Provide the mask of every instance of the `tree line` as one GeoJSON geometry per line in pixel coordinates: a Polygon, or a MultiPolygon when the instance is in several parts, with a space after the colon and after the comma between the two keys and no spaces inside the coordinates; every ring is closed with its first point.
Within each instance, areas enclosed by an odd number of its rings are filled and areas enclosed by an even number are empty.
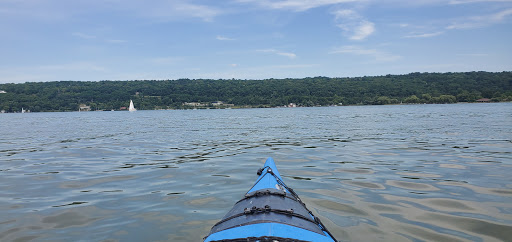
{"type": "Polygon", "coordinates": [[[0,110],[7,112],[18,112],[23,108],[34,112],[49,111],[77,111],[81,104],[90,106],[92,110],[119,110],[123,107],[127,107],[131,98],[139,109],[153,110],[151,109],[188,108],[184,103],[191,102],[209,103],[219,101],[241,107],[276,107],[294,103],[298,106],[353,105],[379,105],[405,103],[439,103],[472,102],[482,98],[487,98],[493,101],[512,101],[512,72],[502,72],[425,73],[413,73],[402,75],[394,75],[336,78],[320,77],[253,80],[227,79],[214,80],[209,79],[147,80],[123,81],[102,81],[92,82],[72,81],[12,83],[0,85],[0,110]]]}

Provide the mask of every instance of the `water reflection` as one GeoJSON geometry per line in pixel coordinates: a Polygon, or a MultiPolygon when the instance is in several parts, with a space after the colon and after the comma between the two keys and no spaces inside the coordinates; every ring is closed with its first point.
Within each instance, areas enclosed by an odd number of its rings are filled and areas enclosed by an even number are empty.
{"type": "Polygon", "coordinates": [[[360,187],[364,188],[373,189],[385,189],[385,186],[382,185],[377,183],[366,182],[356,181],[345,181],[344,183],[360,187]]]}
{"type": "Polygon", "coordinates": [[[120,112],[60,113],[30,114],[21,119],[9,114],[0,116],[4,139],[0,146],[0,241],[40,240],[73,241],[78,239],[100,241],[147,240],[200,241],[210,229],[250,187],[257,177],[256,171],[267,156],[273,156],[286,183],[294,189],[338,239],[346,241],[478,241],[509,240],[512,236],[512,186],[509,178],[512,171],[511,104],[497,104],[491,109],[475,105],[407,105],[372,107],[177,111],[142,111],[131,114],[120,112]],[[493,125],[487,125],[479,120],[483,115],[493,121],[493,125]],[[29,129],[35,132],[20,132],[29,129]]]}
{"type": "Polygon", "coordinates": [[[429,184],[419,183],[410,182],[406,181],[399,181],[390,180],[386,181],[387,186],[388,185],[405,189],[423,191],[432,191],[439,190],[439,189],[429,184]]]}

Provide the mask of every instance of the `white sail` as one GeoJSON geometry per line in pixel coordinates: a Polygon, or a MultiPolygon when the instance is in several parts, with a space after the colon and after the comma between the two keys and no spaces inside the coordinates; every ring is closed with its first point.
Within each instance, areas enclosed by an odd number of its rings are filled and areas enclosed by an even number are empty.
{"type": "Polygon", "coordinates": [[[136,108],[135,110],[133,102],[134,101],[130,100],[130,104],[129,109],[130,112],[136,111],[136,108]]]}

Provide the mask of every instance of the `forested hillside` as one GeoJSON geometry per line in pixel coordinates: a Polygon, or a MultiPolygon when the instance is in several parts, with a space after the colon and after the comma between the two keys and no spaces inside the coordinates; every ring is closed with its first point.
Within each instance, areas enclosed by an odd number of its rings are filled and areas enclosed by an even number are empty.
{"type": "Polygon", "coordinates": [[[6,112],[18,112],[23,108],[32,112],[47,111],[77,111],[80,104],[87,105],[93,110],[116,110],[128,106],[129,100],[133,99],[138,109],[188,108],[183,103],[188,102],[210,103],[216,101],[221,101],[243,107],[273,107],[295,103],[299,106],[334,105],[352,105],[357,104],[370,105],[404,103],[436,103],[473,102],[481,98],[488,98],[494,101],[512,101],[512,72],[468,72],[464,73],[413,73],[405,75],[392,75],[369,77],[341,78],[316,77],[299,79],[231,80],[188,79],[168,80],[120,81],[80,82],[74,81],[44,82],[16,84],[0,84],[0,109],[6,112]]]}

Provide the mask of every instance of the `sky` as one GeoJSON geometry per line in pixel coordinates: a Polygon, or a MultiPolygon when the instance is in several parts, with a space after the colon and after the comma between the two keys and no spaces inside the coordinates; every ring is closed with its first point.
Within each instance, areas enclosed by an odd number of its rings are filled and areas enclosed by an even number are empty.
{"type": "Polygon", "coordinates": [[[0,83],[14,83],[71,80],[75,81],[193,79],[232,79],[298,78],[319,76],[336,77],[372,76],[418,72],[512,71],[512,0],[150,0],[0,0],[0,83]]]}

